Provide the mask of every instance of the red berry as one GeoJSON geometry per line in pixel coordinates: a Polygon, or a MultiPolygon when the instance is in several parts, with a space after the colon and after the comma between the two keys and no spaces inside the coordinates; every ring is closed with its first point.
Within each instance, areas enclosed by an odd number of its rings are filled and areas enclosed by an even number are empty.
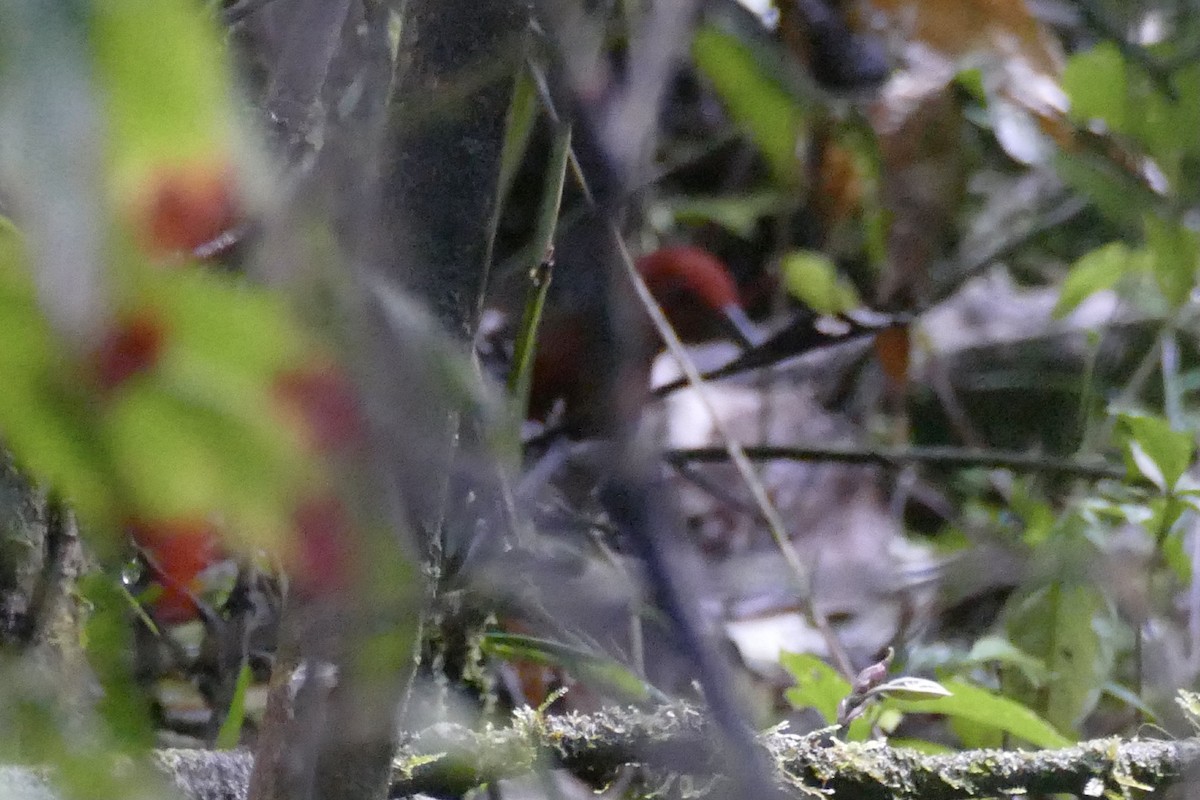
{"type": "Polygon", "coordinates": [[[142,312],[119,321],[105,335],[91,356],[91,365],[98,384],[103,391],[109,391],[119,386],[133,376],[151,369],[159,360],[164,346],[165,330],[161,322],[149,313],[142,312]]]}
{"type": "Polygon", "coordinates": [[[365,437],[365,427],[354,388],[342,373],[332,365],[313,369],[307,368],[285,372],[276,379],[274,389],[276,397],[299,416],[306,428],[313,446],[323,452],[335,452],[361,443],[365,437]]]}
{"type": "Polygon", "coordinates": [[[188,253],[213,240],[236,224],[238,216],[231,178],[227,170],[209,165],[163,168],[154,178],[139,213],[138,221],[144,247],[153,254],[162,255],[180,252],[188,253]]]}
{"type": "Polygon", "coordinates": [[[295,577],[300,588],[311,594],[323,594],[344,591],[351,583],[349,521],[344,507],[339,498],[329,493],[307,498],[296,507],[292,517],[297,543],[295,577]]]}
{"type": "Polygon", "coordinates": [[[199,589],[196,578],[206,569],[222,558],[217,536],[212,526],[202,520],[189,519],[132,522],[127,526],[131,536],[148,558],[151,577],[162,586],[162,592],[150,605],[157,620],[166,624],[179,624],[196,618],[197,610],[194,595],[199,589]]]}

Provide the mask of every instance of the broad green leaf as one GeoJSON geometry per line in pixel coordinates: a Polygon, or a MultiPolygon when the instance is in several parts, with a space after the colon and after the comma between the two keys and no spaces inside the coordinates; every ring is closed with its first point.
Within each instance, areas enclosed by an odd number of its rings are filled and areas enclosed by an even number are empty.
{"type": "Polygon", "coordinates": [[[87,406],[82,395],[71,386],[79,377],[72,375],[37,301],[22,238],[12,223],[0,216],[0,316],[6,321],[4,334],[0,339],[0,372],[4,377],[4,391],[0,393],[0,432],[22,465],[42,480],[56,487],[95,529],[103,530],[116,525],[116,497],[103,452],[97,447],[87,406]]]}
{"type": "Polygon", "coordinates": [[[1200,128],[1200,63],[1193,59],[1172,74],[1171,81],[1177,96],[1173,131],[1180,139],[1180,144],[1183,154],[1192,156],[1200,154],[1200,142],[1192,133],[1200,128]]]}
{"type": "Polygon", "coordinates": [[[1070,153],[1062,152],[1055,158],[1055,168],[1058,175],[1064,182],[1090,200],[1103,215],[1111,221],[1129,229],[1140,228],[1145,209],[1157,207],[1162,201],[1140,181],[1122,171],[1108,161],[1086,153],[1070,153]]]}
{"type": "Polygon", "coordinates": [[[234,380],[245,378],[265,386],[281,370],[301,366],[315,347],[291,316],[282,298],[237,278],[204,269],[182,267],[168,271],[154,266],[139,266],[127,301],[138,307],[148,307],[169,323],[169,334],[173,344],[204,360],[221,365],[234,380]]]}
{"type": "Polygon", "coordinates": [[[1133,466],[1163,492],[1172,492],[1194,459],[1196,447],[1194,435],[1187,432],[1173,430],[1168,422],[1160,417],[1141,414],[1125,413],[1118,415],[1122,430],[1126,433],[1128,454],[1133,466]]]}
{"type": "Polygon", "coordinates": [[[748,239],[752,238],[760,221],[765,217],[786,207],[789,201],[786,195],[778,192],[759,192],[740,196],[682,197],[670,200],[666,205],[676,220],[683,223],[702,223],[711,222],[721,226],[733,233],[748,239]]]}
{"type": "Polygon", "coordinates": [[[830,666],[816,656],[809,654],[783,653],[780,658],[781,665],[796,680],[796,685],[786,691],[785,697],[792,706],[799,709],[808,708],[815,709],[829,725],[837,722],[838,704],[850,693],[851,685],[830,666]]]}
{"type": "Polygon", "coordinates": [[[507,660],[525,661],[564,668],[583,682],[613,693],[625,701],[640,702],[663,697],[659,692],[622,665],[607,656],[602,656],[571,646],[535,637],[493,631],[486,633],[481,641],[481,648],[487,654],[507,660]]]}
{"type": "Polygon", "coordinates": [[[1039,713],[1059,730],[1073,731],[1081,719],[1094,708],[1113,665],[1112,647],[1102,641],[1098,629],[1100,616],[1108,612],[1103,595],[1093,586],[1055,582],[1028,595],[1013,597],[1004,613],[1005,629],[1014,645],[1044,663],[1049,671],[1048,680],[1040,687],[1030,684],[1019,669],[1005,669],[1002,674],[1005,693],[1039,713]]]}
{"type": "Polygon", "coordinates": [[[288,449],[271,440],[275,431],[283,428],[266,416],[262,425],[250,426],[172,393],[144,374],[123,385],[106,406],[104,431],[113,469],[132,507],[127,512],[145,519],[207,519],[219,514],[245,549],[266,548],[278,552],[289,531],[292,507],[302,488],[300,477],[311,466],[300,448],[288,449]]]}
{"type": "Polygon", "coordinates": [[[192,409],[157,387],[144,375],[127,382],[110,400],[105,412],[107,441],[114,471],[125,491],[140,513],[150,519],[205,518],[219,505],[223,482],[222,465],[212,450],[209,437],[196,427],[192,409]]]}
{"type": "Polygon", "coordinates": [[[747,44],[711,25],[704,25],[696,32],[691,51],[698,68],[711,84],[735,121],[745,129],[768,163],[776,180],[786,186],[794,186],[802,176],[799,155],[799,141],[804,131],[804,114],[795,98],[765,70],[747,44]]]}
{"type": "Polygon", "coordinates": [[[1145,226],[1147,250],[1150,256],[1153,270],[1165,298],[1174,308],[1186,302],[1196,284],[1197,268],[1200,264],[1200,234],[1183,226],[1167,221],[1151,213],[1147,217],[1145,226]]]}
{"type": "Polygon", "coordinates": [[[1048,670],[1043,662],[1019,649],[1007,640],[999,636],[985,636],[974,643],[967,657],[967,661],[972,664],[997,664],[1016,668],[1033,687],[1043,686],[1049,677],[1048,670]]]}
{"type": "Polygon", "coordinates": [[[1053,312],[1055,318],[1061,318],[1073,310],[1086,298],[1099,291],[1111,288],[1127,273],[1146,265],[1144,257],[1139,258],[1122,242],[1112,242],[1089,252],[1077,260],[1063,283],[1058,301],[1053,312]]]}
{"type": "Polygon", "coordinates": [[[861,302],[853,286],[841,278],[834,263],[826,255],[812,251],[796,251],[784,256],[781,267],[785,284],[790,294],[820,314],[839,314],[861,306],[861,302]]]}
{"type": "Polygon", "coordinates": [[[941,699],[914,701],[890,699],[884,701],[886,705],[908,713],[940,714],[963,720],[1013,736],[1040,747],[1050,748],[1067,746],[1072,741],[1059,733],[1052,724],[1018,702],[961,680],[950,680],[944,685],[953,695],[941,699]]]}
{"type": "Polygon", "coordinates": [[[1114,43],[1104,42],[1089,50],[1078,53],[1070,58],[1062,76],[1062,85],[1070,100],[1072,116],[1080,120],[1098,119],[1103,121],[1111,131],[1126,134],[1130,129],[1129,77],[1124,59],[1114,43]]]}
{"type": "Polygon", "coordinates": [[[118,197],[134,192],[164,163],[228,166],[232,126],[232,107],[229,94],[231,72],[218,32],[198,5],[182,0],[100,0],[91,4],[90,37],[98,78],[107,113],[110,159],[118,197]]]}

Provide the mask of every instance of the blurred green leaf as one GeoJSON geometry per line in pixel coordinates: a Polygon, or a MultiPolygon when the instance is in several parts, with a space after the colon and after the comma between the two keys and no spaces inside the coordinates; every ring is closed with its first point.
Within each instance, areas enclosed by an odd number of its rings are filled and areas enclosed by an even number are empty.
{"type": "Polygon", "coordinates": [[[1186,302],[1196,284],[1197,268],[1200,264],[1200,234],[1181,225],[1160,218],[1151,213],[1146,220],[1145,228],[1147,249],[1151,257],[1152,268],[1165,298],[1172,307],[1177,307],[1186,302]]]}
{"type": "Polygon", "coordinates": [[[153,738],[153,727],[147,698],[135,683],[128,654],[132,651],[131,631],[125,612],[126,601],[116,580],[102,573],[89,573],[80,578],[78,589],[90,608],[83,631],[83,644],[90,664],[103,690],[98,697],[98,708],[118,743],[133,752],[150,746],[153,738]]]}
{"type": "Polygon", "coordinates": [[[696,32],[691,51],[698,68],[709,81],[735,121],[745,129],[768,163],[776,181],[785,186],[794,186],[800,181],[802,173],[799,152],[799,141],[804,132],[804,113],[795,98],[765,70],[749,46],[732,35],[706,24],[696,32]]]}
{"type": "Polygon", "coordinates": [[[819,658],[811,654],[783,653],[780,658],[781,665],[795,679],[796,685],[786,690],[785,697],[792,706],[799,709],[808,708],[816,709],[828,724],[836,724],[839,702],[850,693],[851,685],[831,667],[819,658]]]}
{"type": "Polygon", "coordinates": [[[888,707],[894,707],[906,713],[940,714],[967,721],[1019,738],[1039,747],[1051,748],[1068,746],[1072,741],[1059,733],[1052,724],[1018,702],[961,680],[954,680],[945,682],[945,688],[952,692],[952,696],[933,700],[912,701],[889,699],[884,701],[888,707]]]}
{"type": "Polygon", "coordinates": [[[245,711],[246,695],[252,679],[252,671],[248,663],[243,663],[239,669],[230,706],[220,727],[214,744],[217,750],[228,750],[237,747],[240,742],[241,731],[245,720],[245,711]]]}
{"type": "Polygon", "coordinates": [[[1140,229],[1145,211],[1161,205],[1161,198],[1156,195],[1141,181],[1136,179],[1107,160],[1086,152],[1072,153],[1061,152],[1055,160],[1055,171],[1064,182],[1090,200],[1103,215],[1117,225],[1130,229],[1140,229]]]}
{"type": "Polygon", "coordinates": [[[1116,45],[1110,42],[1103,42],[1089,50],[1075,54],[1069,59],[1062,77],[1062,85],[1070,100],[1072,116],[1082,121],[1093,119],[1102,120],[1111,131],[1126,134],[1130,128],[1129,79],[1124,59],[1116,45]]]}
{"type": "Polygon", "coordinates": [[[1050,675],[1045,665],[1041,660],[1026,653],[1002,637],[993,635],[983,637],[975,642],[966,659],[971,664],[996,664],[1017,668],[1033,687],[1042,687],[1050,675]]]}
{"type": "Polygon", "coordinates": [[[836,314],[853,310],[862,304],[854,287],[840,276],[834,263],[827,255],[812,251],[795,251],[783,257],[781,268],[785,284],[790,294],[820,314],[836,314]]]}
{"type": "Polygon", "coordinates": [[[1127,452],[1132,466],[1164,492],[1172,492],[1194,459],[1196,447],[1194,434],[1174,430],[1164,418],[1143,414],[1123,413],[1118,416],[1121,429],[1125,433],[1127,452]]]}
{"type": "Polygon", "coordinates": [[[1102,246],[1080,257],[1072,267],[1060,290],[1059,299],[1053,311],[1055,317],[1060,318],[1072,311],[1086,298],[1099,291],[1112,288],[1126,273],[1150,266],[1144,255],[1132,252],[1124,242],[1113,242],[1102,246]]]}
{"type": "Polygon", "coordinates": [[[1098,629],[1098,617],[1107,612],[1107,604],[1099,590],[1089,585],[1054,582],[1022,596],[1013,597],[1004,611],[1005,628],[1013,645],[1044,663],[1049,672],[1047,680],[1038,687],[1030,683],[1021,668],[1005,669],[1002,674],[1005,693],[1038,713],[1059,730],[1073,731],[1083,717],[1094,708],[1112,666],[1111,643],[1102,642],[1098,629]]]}
{"type": "Polygon", "coordinates": [[[787,195],[777,192],[758,192],[744,195],[700,197],[680,197],[669,200],[666,205],[676,220],[685,224],[714,223],[746,239],[752,239],[761,220],[787,206],[789,201],[787,195]]]}
{"type": "Polygon", "coordinates": [[[533,78],[528,69],[523,69],[518,74],[514,84],[513,94],[508,113],[500,163],[500,174],[497,190],[497,197],[502,205],[507,200],[513,183],[527,151],[529,141],[538,110],[538,96],[533,78]]]}
{"type": "Polygon", "coordinates": [[[119,197],[135,190],[165,162],[228,165],[232,117],[229,89],[232,77],[218,31],[198,5],[180,0],[123,0],[93,3],[90,8],[90,38],[108,121],[109,156],[119,197]]]}
{"type": "Polygon", "coordinates": [[[480,644],[483,652],[498,658],[514,661],[526,661],[565,669],[582,682],[612,693],[625,702],[643,702],[651,699],[662,700],[662,694],[613,659],[570,646],[537,637],[491,631],[484,634],[480,644]]]}

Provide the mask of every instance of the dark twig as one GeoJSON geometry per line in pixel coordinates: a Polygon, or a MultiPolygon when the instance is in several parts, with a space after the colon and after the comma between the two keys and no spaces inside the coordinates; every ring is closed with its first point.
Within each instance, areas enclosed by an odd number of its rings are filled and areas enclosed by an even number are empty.
{"type": "Polygon", "coordinates": [[[275,0],[240,0],[230,6],[225,7],[221,13],[222,21],[227,25],[233,25],[241,21],[260,10],[275,0]]]}
{"type": "MultiPolygon", "coordinates": [[[[916,447],[900,449],[878,449],[849,447],[787,446],[746,446],[745,453],[753,461],[783,460],[807,462],[832,462],[900,468],[914,464],[955,469],[972,468],[993,468],[1027,472],[1059,474],[1091,480],[1128,480],[1130,476],[1123,467],[1093,461],[1087,462],[1005,451],[988,451],[943,447],[916,447]]],[[[693,462],[718,462],[727,460],[728,454],[720,446],[669,450],[664,457],[673,464],[693,462]]]]}

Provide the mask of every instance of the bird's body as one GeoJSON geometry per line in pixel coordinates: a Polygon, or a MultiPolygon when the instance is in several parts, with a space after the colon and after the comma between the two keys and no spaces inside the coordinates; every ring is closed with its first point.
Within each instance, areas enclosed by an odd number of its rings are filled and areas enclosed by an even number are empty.
{"type": "MultiPolygon", "coordinates": [[[[592,410],[605,391],[646,393],[653,359],[661,349],[660,339],[640,309],[625,308],[605,318],[606,291],[590,297],[578,297],[570,290],[559,293],[548,305],[539,330],[527,415],[532,420],[547,422],[561,401],[564,423],[576,432],[591,432],[592,410]],[[605,369],[616,358],[615,347],[629,348],[623,359],[629,369],[615,386],[609,384],[605,369]],[[626,320],[633,330],[605,330],[613,317],[626,320]]],[[[637,269],[676,332],[687,343],[728,336],[747,344],[754,336],[753,328],[739,302],[736,284],[723,263],[708,252],[692,246],[672,246],[654,251],[638,259],[637,269]]]]}

